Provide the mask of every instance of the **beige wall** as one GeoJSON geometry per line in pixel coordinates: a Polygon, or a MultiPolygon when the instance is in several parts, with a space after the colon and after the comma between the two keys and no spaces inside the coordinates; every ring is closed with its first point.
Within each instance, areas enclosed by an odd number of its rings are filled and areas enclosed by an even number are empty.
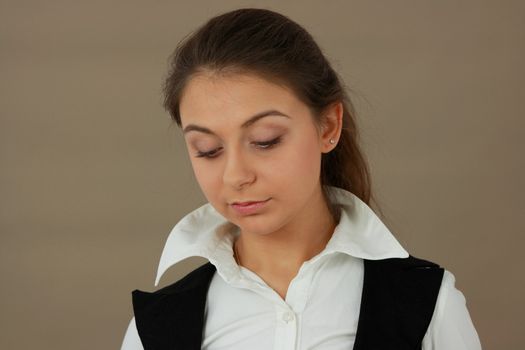
{"type": "MultiPolygon", "coordinates": [[[[182,216],[205,202],[193,177],[180,134],[161,107],[160,85],[166,69],[166,60],[181,37],[213,15],[244,5],[277,9],[305,26],[315,37],[353,92],[359,110],[364,147],[370,160],[375,188],[392,231],[413,255],[438,262],[455,274],[485,349],[521,349],[525,340],[523,329],[525,292],[522,253],[525,232],[524,179],[525,22],[523,1],[329,1],[223,1],[219,2],[183,1],[12,1],[0,1],[0,278],[0,349],[117,349],[132,313],[130,292],[134,289],[153,290],[154,275],[166,235],[182,216]]],[[[203,261],[193,260],[175,269],[160,284],[165,285],[203,261]]]]}

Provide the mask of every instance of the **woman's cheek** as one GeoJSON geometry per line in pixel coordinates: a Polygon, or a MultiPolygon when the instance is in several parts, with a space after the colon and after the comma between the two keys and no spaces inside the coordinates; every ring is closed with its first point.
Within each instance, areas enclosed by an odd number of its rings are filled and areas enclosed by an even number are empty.
{"type": "Polygon", "coordinates": [[[272,156],[267,158],[259,168],[261,172],[259,178],[268,180],[276,189],[281,188],[286,189],[289,185],[299,180],[295,177],[298,173],[297,168],[298,162],[301,162],[300,157],[301,155],[292,148],[287,147],[287,148],[276,151],[272,156]]]}
{"type": "Polygon", "coordinates": [[[195,177],[199,185],[203,191],[206,197],[210,200],[212,195],[213,189],[217,186],[215,183],[220,177],[215,174],[216,170],[198,161],[193,161],[193,168],[195,177]]]}
{"type": "Polygon", "coordinates": [[[288,184],[291,186],[297,186],[306,188],[315,184],[319,181],[320,171],[321,155],[319,151],[312,142],[306,142],[296,148],[293,156],[290,156],[287,177],[293,180],[288,184]]]}

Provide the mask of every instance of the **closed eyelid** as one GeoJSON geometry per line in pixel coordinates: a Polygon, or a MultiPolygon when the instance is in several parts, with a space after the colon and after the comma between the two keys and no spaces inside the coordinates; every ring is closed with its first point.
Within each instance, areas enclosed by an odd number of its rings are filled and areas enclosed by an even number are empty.
{"type": "MultiPolygon", "coordinates": [[[[259,150],[269,150],[271,149],[282,141],[283,135],[275,137],[270,139],[259,141],[253,141],[249,144],[255,144],[259,150]]],[[[207,151],[197,151],[196,156],[198,158],[215,158],[218,153],[224,148],[222,147],[218,147],[207,151]]]]}
{"type": "MultiPolygon", "coordinates": [[[[282,134],[266,137],[251,138],[249,142],[249,144],[263,144],[270,143],[276,141],[278,141],[282,139],[284,135],[282,134]]],[[[213,147],[199,147],[192,143],[192,147],[196,149],[203,148],[207,148],[211,151],[218,149],[222,149],[224,147],[220,145],[213,147]]],[[[204,152],[210,152],[208,151],[201,151],[204,152]]]]}

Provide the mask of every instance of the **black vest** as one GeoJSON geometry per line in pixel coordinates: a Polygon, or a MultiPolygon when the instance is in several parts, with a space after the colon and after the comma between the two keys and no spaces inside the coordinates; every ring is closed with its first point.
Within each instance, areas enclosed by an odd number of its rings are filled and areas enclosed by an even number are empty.
{"type": "MultiPolygon", "coordinates": [[[[392,258],[381,260],[364,260],[364,280],[358,325],[353,350],[379,350],[383,349],[410,350],[421,349],[421,344],[433,314],[444,271],[440,266],[432,262],[410,256],[406,258],[392,258]]],[[[146,292],[135,289],[132,293],[132,300],[138,334],[145,350],[200,350],[203,336],[204,314],[207,292],[212,278],[217,268],[209,262],[194,270],[178,281],[154,292],[146,292]]]]}

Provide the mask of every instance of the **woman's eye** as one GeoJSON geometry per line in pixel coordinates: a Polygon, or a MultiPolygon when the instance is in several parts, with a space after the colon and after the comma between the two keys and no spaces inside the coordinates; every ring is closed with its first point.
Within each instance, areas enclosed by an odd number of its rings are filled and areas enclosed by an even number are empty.
{"type": "Polygon", "coordinates": [[[196,157],[212,158],[216,157],[216,153],[223,147],[220,148],[205,152],[202,152],[198,151],[196,157]]]}
{"type": "Polygon", "coordinates": [[[281,141],[281,137],[278,137],[269,141],[259,142],[255,142],[255,144],[259,147],[263,149],[268,149],[277,144],[281,141]]]}
{"type": "MultiPolygon", "coordinates": [[[[281,141],[281,137],[277,137],[277,138],[268,141],[254,142],[254,144],[259,148],[264,150],[272,148],[273,146],[277,144],[281,141]]],[[[218,156],[217,154],[222,148],[223,147],[219,147],[219,148],[209,151],[204,152],[198,151],[196,157],[203,158],[214,158],[218,156]]]]}

